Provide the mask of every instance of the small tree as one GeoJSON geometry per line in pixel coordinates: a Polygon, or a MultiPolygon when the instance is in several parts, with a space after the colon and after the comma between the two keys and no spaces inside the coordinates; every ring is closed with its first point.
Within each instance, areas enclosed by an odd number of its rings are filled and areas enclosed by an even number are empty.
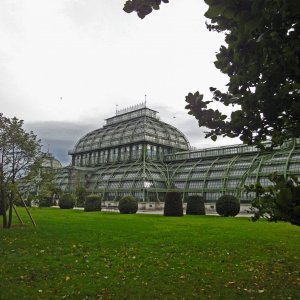
{"type": "Polygon", "coordinates": [[[187,203],[186,214],[189,215],[204,215],[206,214],[205,210],[204,199],[202,196],[196,195],[192,195],[187,197],[187,203]]]}
{"type": "Polygon", "coordinates": [[[84,204],[84,211],[86,212],[97,211],[101,211],[101,196],[95,195],[90,195],[86,197],[84,204]]]}
{"type": "MultiPolygon", "coordinates": [[[[78,186],[76,189],[75,193],[76,197],[76,207],[85,207],[85,203],[87,198],[87,190],[82,186],[78,186]]],[[[100,200],[101,202],[101,197],[100,200]]],[[[93,196],[95,196],[94,194],[93,196]]]]}
{"type": "Polygon", "coordinates": [[[284,221],[289,222],[294,225],[300,226],[300,183],[297,177],[293,177],[286,180],[284,177],[279,175],[275,172],[269,176],[270,181],[274,183],[274,186],[266,187],[267,188],[262,187],[260,183],[253,185],[249,186],[245,186],[247,192],[255,192],[256,196],[252,202],[252,206],[251,210],[254,214],[253,221],[255,221],[262,217],[270,221],[276,222],[280,220],[284,221]]]}
{"type": "Polygon", "coordinates": [[[121,214],[134,214],[137,212],[138,208],[138,203],[136,199],[133,196],[130,195],[122,197],[120,201],[119,200],[118,208],[121,214]]]}
{"type": "Polygon", "coordinates": [[[62,195],[59,200],[59,207],[62,209],[70,209],[74,208],[75,204],[75,198],[72,194],[68,193],[66,193],[62,195]]]}
{"type": "Polygon", "coordinates": [[[239,213],[240,209],[240,203],[238,199],[235,196],[231,195],[223,195],[217,200],[216,205],[216,210],[219,215],[226,217],[233,216],[233,217],[237,215],[239,213]]]}
{"type": "Polygon", "coordinates": [[[13,204],[18,193],[17,184],[18,180],[31,168],[40,156],[40,142],[32,132],[27,132],[22,128],[24,122],[15,118],[9,118],[5,117],[0,112],[0,206],[3,219],[3,228],[10,228],[12,221],[12,214],[13,204]],[[7,209],[8,211],[8,219],[7,216],[7,209]]]}
{"type": "Polygon", "coordinates": [[[165,197],[164,212],[164,216],[183,216],[183,207],[182,198],[180,192],[174,191],[171,191],[167,192],[165,197]]]}

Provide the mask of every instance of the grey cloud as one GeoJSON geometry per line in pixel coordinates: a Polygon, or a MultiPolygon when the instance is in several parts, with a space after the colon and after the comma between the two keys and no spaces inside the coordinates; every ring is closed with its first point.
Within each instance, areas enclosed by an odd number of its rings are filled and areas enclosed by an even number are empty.
{"type": "Polygon", "coordinates": [[[54,121],[49,121],[45,122],[33,122],[25,124],[25,128],[34,132],[41,140],[43,147],[43,151],[49,151],[64,165],[70,164],[70,157],[68,154],[68,150],[72,150],[75,145],[80,138],[84,135],[90,131],[99,127],[99,125],[90,123],[88,124],[86,123],[54,121]]]}

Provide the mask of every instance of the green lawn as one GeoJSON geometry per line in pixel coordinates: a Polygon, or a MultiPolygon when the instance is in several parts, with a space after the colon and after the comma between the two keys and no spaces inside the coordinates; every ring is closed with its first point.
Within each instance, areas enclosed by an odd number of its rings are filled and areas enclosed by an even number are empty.
{"type": "MultiPolygon", "coordinates": [[[[0,274],[0,299],[162,299],[299,299],[300,289],[299,259],[300,255],[300,228],[286,223],[251,222],[246,218],[225,218],[210,216],[165,217],[156,215],[123,215],[105,212],[86,213],[76,210],[65,210],[50,208],[32,208],[31,212],[37,224],[37,230],[29,225],[25,227],[16,226],[8,230],[0,230],[1,241],[0,274]]],[[[29,221],[20,207],[22,216],[29,221]]]]}

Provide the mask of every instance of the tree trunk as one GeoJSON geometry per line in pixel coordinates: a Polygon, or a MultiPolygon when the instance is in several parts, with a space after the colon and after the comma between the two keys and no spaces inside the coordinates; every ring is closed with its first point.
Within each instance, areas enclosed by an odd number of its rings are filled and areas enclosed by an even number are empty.
{"type": "Polygon", "coordinates": [[[3,228],[7,228],[7,223],[6,206],[6,199],[4,197],[4,189],[2,183],[0,183],[0,209],[3,221],[3,228]]]}
{"type": "Polygon", "coordinates": [[[9,210],[8,221],[7,228],[10,228],[11,227],[12,219],[13,202],[13,193],[12,193],[9,198],[9,210]]]}
{"type": "Polygon", "coordinates": [[[3,228],[7,228],[7,222],[6,207],[6,202],[4,188],[3,170],[3,165],[1,161],[0,163],[0,209],[3,220],[3,228]]]}
{"type": "Polygon", "coordinates": [[[9,199],[9,211],[8,220],[8,224],[7,228],[10,228],[12,223],[12,214],[13,206],[15,195],[15,189],[14,191],[15,185],[14,187],[15,181],[15,146],[13,142],[12,149],[12,188],[9,199]]]}

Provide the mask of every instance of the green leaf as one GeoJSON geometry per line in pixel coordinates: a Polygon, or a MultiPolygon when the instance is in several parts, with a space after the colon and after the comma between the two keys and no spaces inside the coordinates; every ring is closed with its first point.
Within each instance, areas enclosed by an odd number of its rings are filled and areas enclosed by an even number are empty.
{"type": "Polygon", "coordinates": [[[217,135],[212,135],[211,138],[211,140],[216,141],[217,139],[217,135]]]}
{"type": "Polygon", "coordinates": [[[209,19],[215,18],[219,16],[223,13],[224,9],[224,6],[222,5],[213,5],[211,6],[210,6],[206,13],[203,15],[207,18],[211,18],[209,19]]]}

